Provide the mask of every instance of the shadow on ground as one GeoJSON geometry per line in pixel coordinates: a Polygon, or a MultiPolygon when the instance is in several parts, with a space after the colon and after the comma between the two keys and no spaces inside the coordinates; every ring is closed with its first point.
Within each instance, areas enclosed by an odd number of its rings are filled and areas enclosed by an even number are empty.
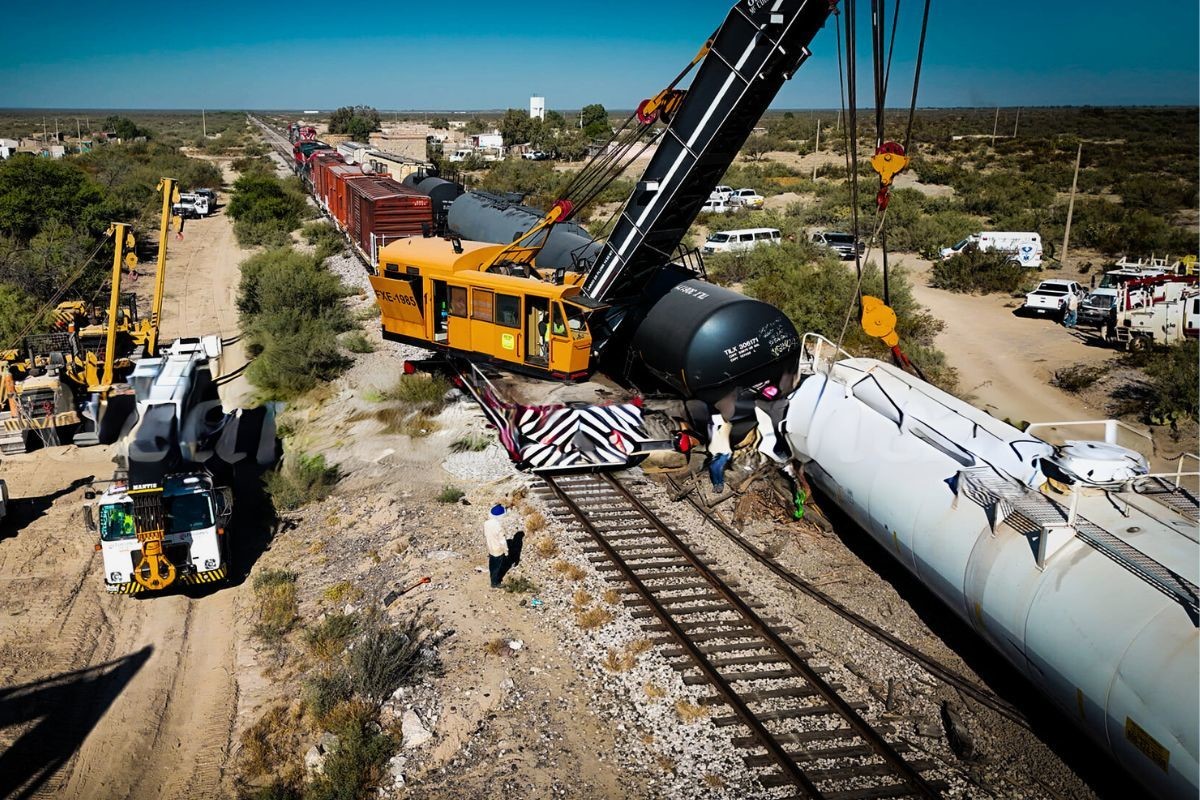
{"type": "Polygon", "coordinates": [[[13,744],[0,755],[0,798],[26,798],[34,796],[69,760],[115,700],[150,658],[153,648],[147,646],[135,652],[113,661],[84,669],[60,674],[22,685],[0,689],[0,728],[26,727],[13,744]]]}

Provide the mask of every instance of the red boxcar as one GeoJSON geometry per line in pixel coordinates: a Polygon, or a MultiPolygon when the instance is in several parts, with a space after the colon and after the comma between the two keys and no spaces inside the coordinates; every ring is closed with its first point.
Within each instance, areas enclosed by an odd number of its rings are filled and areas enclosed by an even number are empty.
{"type": "Polygon", "coordinates": [[[432,229],[432,204],[430,198],[389,178],[375,178],[369,181],[354,181],[349,184],[346,196],[348,206],[346,230],[353,239],[373,261],[378,248],[395,239],[408,236],[420,236],[432,229]]]}
{"type": "Polygon", "coordinates": [[[327,204],[329,212],[343,229],[349,231],[348,196],[347,185],[351,184],[377,180],[375,176],[364,174],[358,166],[340,165],[326,167],[327,204]]]}
{"type": "Polygon", "coordinates": [[[344,163],[342,156],[335,152],[323,152],[314,158],[310,171],[310,180],[312,184],[314,196],[323,204],[327,204],[327,192],[326,188],[328,167],[344,163]]]}

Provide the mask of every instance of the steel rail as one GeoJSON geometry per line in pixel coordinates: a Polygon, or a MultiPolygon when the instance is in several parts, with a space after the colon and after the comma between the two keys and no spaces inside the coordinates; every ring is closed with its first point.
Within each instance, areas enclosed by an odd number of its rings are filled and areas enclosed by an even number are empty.
{"type": "MultiPolygon", "coordinates": [[[[813,798],[823,797],[821,792],[788,755],[785,749],[770,733],[724,677],[716,669],[696,644],[692,641],[625,560],[591,522],[585,512],[551,475],[541,475],[543,480],[612,561],[624,577],[654,612],[672,635],[693,660],[729,706],[768,752],[791,781],[813,798]]],[[[646,517],[652,523],[657,519],[651,514],[646,517]]]]}
{"type": "MultiPolygon", "coordinates": [[[[707,509],[690,495],[688,501],[723,534],[781,579],[813,599],[847,621],[921,666],[934,676],[1009,720],[1029,730],[1031,725],[1021,711],[998,696],[980,687],[965,676],[944,665],[836,600],[810,582],[790,571],[755,546],[737,531],[707,509]]],[[[667,481],[677,492],[683,489],[671,475],[664,475],[667,481]]]]}
{"type": "Polygon", "coordinates": [[[900,778],[920,797],[937,798],[942,796],[831,686],[805,661],[764,621],[667,526],[633,494],[610,474],[604,474],[602,479],[630,502],[660,534],[674,545],[680,553],[751,625],[792,668],[805,679],[871,748],[892,767],[900,778]]]}

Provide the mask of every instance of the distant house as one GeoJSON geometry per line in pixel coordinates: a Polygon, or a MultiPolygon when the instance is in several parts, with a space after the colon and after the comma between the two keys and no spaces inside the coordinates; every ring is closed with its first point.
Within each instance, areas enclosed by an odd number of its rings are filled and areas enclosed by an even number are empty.
{"type": "Polygon", "coordinates": [[[503,136],[497,131],[490,133],[471,135],[469,138],[472,145],[479,149],[500,149],[504,147],[503,136]]]}
{"type": "Polygon", "coordinates": [[[16,140],[8,139],[0,139],[0,159],[9,159],[17,150],[19,144],[16,140]]]}

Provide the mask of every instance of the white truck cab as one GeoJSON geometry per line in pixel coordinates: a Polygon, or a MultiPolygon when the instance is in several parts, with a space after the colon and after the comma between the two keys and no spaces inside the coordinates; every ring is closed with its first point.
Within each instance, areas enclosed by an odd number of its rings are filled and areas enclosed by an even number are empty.
{"type": "Polygon", "coordinates": [[[204,470],[166,476],[161,485],[131,486],[127,480],[115,480],[84,512],[90,528],[99,534],[98,550],[102,553],[105,587],[111,593],[130,594],[163,589],[178,581],[185,585],[217,582],[228,577],[226,529],[232,510],[232,490],[215,486],[211,474],[204,470]]]}

